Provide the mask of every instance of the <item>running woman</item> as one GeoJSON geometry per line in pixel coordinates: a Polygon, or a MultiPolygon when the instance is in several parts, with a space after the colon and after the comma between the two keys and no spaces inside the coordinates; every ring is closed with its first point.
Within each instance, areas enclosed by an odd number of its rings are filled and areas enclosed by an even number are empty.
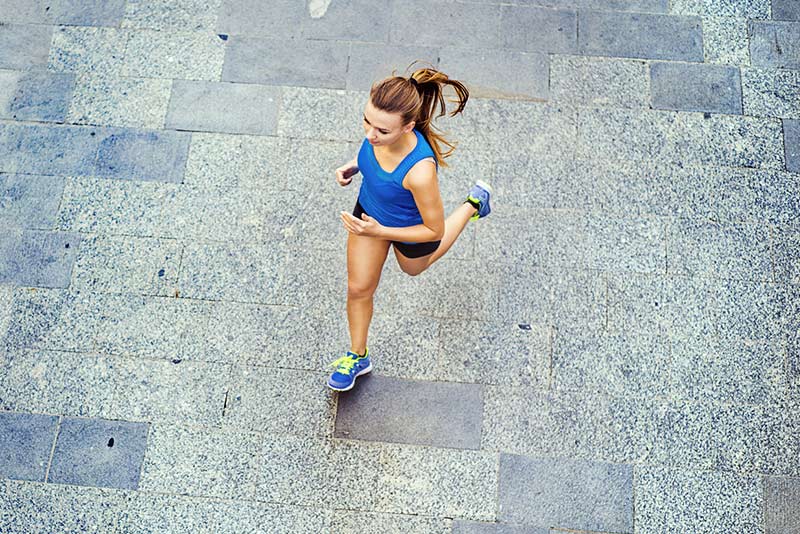
{"type": "Polygon", "coordinates": [[[390,246],[394,247],[395,256],[401,269],[411,276],[420,274],[449,250],[469,221],[484,217],[490,213],[490,185],[479,180],[469,192],[464,202],[445,219],[437,178],[437,169],[453,151],[455,147],[434,130],[432,119],[445,115],[446,109],[443,87],[448,84],[455,91],[457,107],[449,116],[462,112],[470,95],[463,84],[434,69],[420,68],[409,77],[392,76],[374,83],[364,110],[363,123],[365,138],[355,159],[336,169],[336,179],[341,186],[348,185],[356,173],[362,172],[362,183],[353,213],[341,212],[341,219],[348,232],[347,253],[348,288],[347,311],[351,342],[350,351],[330,365],[336,369],[328,378],[329,387],[338,391],[351,390],[357,377],[372,370],[367,344],[367,335],[373,312],[373,298],[390,246]]]}

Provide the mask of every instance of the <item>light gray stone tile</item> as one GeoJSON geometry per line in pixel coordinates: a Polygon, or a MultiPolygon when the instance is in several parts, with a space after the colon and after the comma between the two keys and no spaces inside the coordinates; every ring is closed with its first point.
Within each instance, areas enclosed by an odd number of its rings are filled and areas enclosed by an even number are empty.
{"type": "Polygon", "coordinates": [[[335,436],[343,438],[469,449],[478,449],[480,442],[480,415],[482,408],[482,390],[480,385],[404,380],[374,375],[362,378],[357,387],[348,394],[339,396],[338,403],[335,436]],[[366,412],[364,406],[370,406],[366,412]]]}
{"type": "Polygon", "coordinates": [[[0,3],[0,21],[6,23],[20,23],[43,24],[51,22],[52,18],[49,12],[51,2],[44,0],[30,0],[21,4],[18,0],[2,0],[0,3]]]}
{"type": "Polygon", "coordinates": [[[428,64],[437,67],[439,59],[439,49],[432,47],[409,45],[390,45],[379,43],[364,43],[354,42],[350,45],[345,89],[368,92],[374,82],[392,75],[396,70],[396,75],[407,76],[416,68],[420,68],[428,64]],[[407,68],[414,62],[418,60],[422,62],[409,69],[407,68]]]}
{"type": "Polygon", "coordinates": [[[501,48],[503,42],[501,30],[501,7],[496,5],[475,5],[456,3],[447,4],[447,9],[431,9],[430,3],[423,0],[412,0],[402,3],[392,3],[391,24],[389,35],[390,43],[411,45],[446,46],[453,43],[468,42],[478,48],[501,48]]]}
{"type": "Polygon", "coordinates": [[[218,11],[224,0],[131,0],[126,3],[124,16],[119,26],[125,28],[131,28],[165,30],[213,30],[216,24],[218,11]]]}
{"type": "Polygon", "coordinates": [[[388,41],[389,31],[392,23],[391,12],[393,4],[392,0],[343,0],[336,2],[309,2],[306,15],[303,19],[301,35],[306,39],[362,41],[373,42],[384,42],[388,41]]]}
{"type": "Polygon", "coordinates": [[[688,276],[708,276],[739,279],[766,280],[773,280],[773,269],[770,246],[769,230],[767,226],[748,224],[720,224],[713,222],[682,220],[675,220],[670,223],[667,246],[667,273],[688,276]]]}
{"type": "Polygon", "coordinates": [[[739,65],[745,66],[750,64],[748,29],[747,19],[715,16],[704,16],[702,20],[704,47],[704,62],[709,63],[739,65]]]}
{"type": "Polygon", "coordinates": [[[785,167],[789,172],[800,173],[800,120],[783,120],[783,133],[785,149],[785,167]]]}
{"type": "Polygon", "coordinates": [[[42,25],[10,24],[0,24],[0,68],[4,69],[27,70],[42,70],[47,66],[51,40],[54,32],[52,26],[42,25]]]}
{"type": "Polygon", "coordinates": [[[212,428],[198,428],[174,425],[154,424],[150,432],[139,487],[140,491],[208,496],[239,500],[252,497],[255,487],[262,439],[260,434],[212,428]]]}
{"type": "Polygon", "coordinates": [[[701,61],[703,57],[703,43],[701,19],[697,17],[675,16],[660,14],[646,14],[582,10],[578,12],[578,26],[580,30],[578,37],[578,51],[583,55],[588,55],[692,61],[701,61]]]}
{"type": "Polygon", "coordinates": [[[748,22],[751,63],[754,67],[768,68],[800,69],[800,26],[800,22],[772,21],[762,21],[752,20],[748,22]]]}
{"type": "Polygon", "coordinates": [[[718,310],[716,319],[718,336],[723,340],[740,338],[754,340],[764,340],[777,339],[781,334],[785,314],[783,301],[786,297],[786,287],[766,282],[731,280],[720,280],[715,297],[718,310]]]}
{"type": "Polygon", "coordinates": [[[775,270],[775,278],[778,283],[785,283],[800,284],[800,228],[789,228],[773,227],[771,236],[773,247],[775,270]]]}
{"type": "Polygon", "coordinates": [[[269,191],[290,189],[293,184],[286,179],[287,154],[287,140],[275,137],[205,133],[193,133],[186,165],[186,170],[183,183],[196,188],[216,188],[231,187],[262,188],[269,191]]]}
{"type": "Polygon", "coordinates": [[[210,532],[221,534],[239,534],[243,533],[254,534],[261,532],[296,534],[303,534],[309,531],[318,532],[328,532],[330,511],[316,508],[293,506],[285,506],[272,503],[267,504],[247,501],[222,501],[215,502],[212,511],[213,521],[210,528],[210,532]],[[264,518],[269,517],[268,524],[264,518]]]}
{"type": "Polygon", "coordinates": [[[771,117],[779,117],[789,119],[800,119],[800,72],[796,71],[775,69],[744,69],[742,71],[743,99],[745,113],[749,115],[771,117]]]}
{"type": "Polygon", "coordinates": [[[325,389],[323,376],[320,372],[277,368],[273,367],[249,366],[237,367],[233,375],[225,412],[224,424],[238,428],[269,433],[275,435],[311,435],[330,436],[333,430],[334,414],[334,403],[332,391],[325,389]]]}
{"type": "Polygon", "coordinates": [[[73,92],[74,79],[73,75],[64,73],[0,71],[0,118],[11,119],[22,121],[64,122],[67,112],[67,107],[73,92]]]}
{"type": "Polygon", "coordinates": [[[800,500],[800,479],[796,478],[772,477],[764,477],[763,482],[764,489],[765,525],[765,533],[770,534],[795,534],[800,523],[800,511],[796,505],[800,500]]]}
{"type": "Polygon", "coordinates": [[[770,8],[770,0],[674,0],[670,5],[669,12],[673,14],[686,15],[707,15],[753,19],[764,19],[769,18],[770,8]]]}
{"type": "Polygon", "coordinates": [[[549,78],[548,71],[549,61],[546,53],[529,53],[511,50],[479,50],[467,48],[443,47],[440,52],[440,61],[439,68],[449,76],[465,83],[472,97],[534,99],[549,100],[549,78]],[[519,74],[512,77],[504,77],[508,72],[515,72],[519,74]]]}
{"type": "Polygon", "coordinates": [[[158,129],[163,127],[170,95],[171,84],[169,80],[146,78],[118,78],[105,75],[83,74],[77,77],[75,90],[70,106],[68,121],[72,123],[158,129]]]}
{"type": "MultiPolygon", "coordinates": [[[[544,8],[533,6],[525,6],[505,5],[501,7],[500,24],[500,46],[494,44],[491,48],[504,48],[534,52],[558,53],[565,54],[577,52],[578,42],[578,27],[577,16],[575,10],[544,8]]],[[[469,40],[474,42],[474,35],[469,40]]]]}
{"type": "Polygon", "coordinates": [[[671,284],[670,280],[661,275],[648,275],[628,273],[624,274],[615,273],[608,276],[608,328],[611,333],[627,333],[660,332],[668,324],[670,311],[666,306],[673,303],[669,299],[671,284]]]}
{"type": "MultiPolygon", "coordinates": [[[[12,286],[5,285],[0,287],[0,344],[4,341],[11,317],[13,303],[14,287],[12,286]]],[[[0,355],[3,353],[0,350],[0,355]]]]}
{"type": "Polygon", "coordinates": [[[776,170],[758,170],[725,168],[708,169],[705,180],[715,192],[709,203],[713,215],[709,218],[731,223],[746,222],[758,223],[793,224],[800,219],[800,211],[797,206],[800,201],[800,185],[793,174],[776,170]]]}
{"type": "Polygon", "coordinates": [[[609,106],[631,108],[648,107],[647,99],[649,84],[647,65],[644,61],[623,59],[614,59],[561,55],[550,55],[550,94],[553,100],[595,106],[609,106]]]}
{"type": "Polygon", "coordinates": [[[114,293],[132,293],[148,295],[166,295],[176,286],[181,255],[182,245],[173,240],[116,236],[84,235],[76,260],[72,281],[73,287],[93,292],[114,293]]]}
{"type": "Polygon", "coordinates": [[[101,28],[70,26],[62,26],[53,31],[52,45],[49,49],[49,55],[47,65],[49,70],[59,72],[70,72],[91,73],[97,75],[104,74],[114,76],[119,76],[125,55],[125,51],[129,37],[129,32],[112,28],[101,28]]]}
{"type": "Polygon", "coordinates": [[[361,141],[364,137],[362,122],[363,111],[369,96],[363,92],[286,87],[283,90],[282,104],[278,126],[278,135],[284,137],[340,141],[361,141]]]}
{"type": "Polygon", "coordinates": [[[277,120],[281,94],[278,88],[245,84],[221,83],[175,80],[173,84],[169,108],[166,118],[166,128],[186,130],[268,135],[273,134],[277,127],[277,120]]]}
{"type": "Polygon", "coordinates": [[[0,174],[0,224],[8,226],[20,226],[24,228],[48,230],[54,228],[57,212],[64,187],[64,178],[55,176],[0,174]]]}
{"type": "Polygon", "coordinates": [[[163,32],[151,30],[129,30],[130,34],[125,53],[124,62],[120,71],[123,76],[149,78],[175,78],[187,80],[197,80],[220,81],[226,48],[224,39],[209,31],[175,31],[163,32]]]}
{"type": "Polygon", "coordinates": [[[307,10],[307,3],[296,2],[292,0],[280,0],[272,2],[263,2],[259,0],[223,0],[222,5],[218,13],[217,31],[226,34],[259,36],[268,35],[277,39],[292,39],[300,36],[305,18],[309,16],[307,10]]]}
{"type": "Polygon", "coordinates": [[[331,522],[331,528],[336,532],[343,534],[356,534],[366,531],[376,534],[451,534],[451,520],[446,518],[434,518],[411,515],[359,512],[343,510],[337,510],[333,515],[331,522]]]}
{"type": "Polygon", "coordinates": [[[340,41],[294,40],[269,39],[241,36],[232,36],[226,47],[225,60],[222,81],[305,87],[321,87],[333,89],[344,89],[347,69],[348,44],[340,41]]]}
{"type": "Polygon", "coordinates": [[[577,223],[586,237],[584,254],[580,264],[583,268],[610,271],[631,271],[643,273],[660,273],[666,270],[666,254],[664,224],[661,220],[652,218],[629,218],[596,217],[590,216],[577,218],[577,223]]]}
{"type": "Polygon", "coordinates": [[[129,534],[144,534],[157,531],[172,532],[191,532],[199,534],[212,534],[214,525],[215,511],[219,507],[219,502],[185,496],[140,492],[130,493],[119,513],[117,531],[129,534]]]}
{"type": "Polygon", "coordinates": [[[624,532],[633,530],[633,466],[593,462],[556,459],[542,459],[513,455],[501,454],[499,476],[499,518],[505,521],[538,525],[556,525],[573,529],[614,532],[624,532]]]}
{"type": "MultiPolygon", "coordinates": [[[[439,345],[439,327],[440,321],[429,317],[415,317],[397,313],[391,309],[374,309],[367,342],[373,367],[382,376],[411,379],[426,380],[438,379],[441,375],[436,368],[439,345]]],[[[345,344],[331,345],[326,355],[330,361],[335,354],[343,354],[350,346],[349,336],[345,344]]],[[[342,330],[347,330],[347,316],[343,313],[337,316],[341,321],[342,330]]],[[[343,297],[343,305],[347,298],[343,297]]]]}
{"type": "Polygon", "coordinates": [[[688,111],[700,111],[733,114],[742,114],[742,91],[739,70],[729,66],[682,63],[652,62],[650,68],[651,107],[658,109],[670,109],[688,111]]]}
{"type": "Polygon", "coordinates": [[[389,512],[490,521],[495,519],[495,499],[497,484],[497,455],[489,452],[397,445],[386,445],[382,450],[380,461],[383,468],[377,480],[377,494],[376,510],[389,512]]]}
{"type": "Polygon", "coordinates": [[[755,476],[711,471],[678,471],[660,467],[636,467],[635,474],[636,523],[638,528],[651,532],[683,531],[717,533],[741,533],[758,531],[762,520],[761,511],[763,500],[761,479],[755,476]]]}

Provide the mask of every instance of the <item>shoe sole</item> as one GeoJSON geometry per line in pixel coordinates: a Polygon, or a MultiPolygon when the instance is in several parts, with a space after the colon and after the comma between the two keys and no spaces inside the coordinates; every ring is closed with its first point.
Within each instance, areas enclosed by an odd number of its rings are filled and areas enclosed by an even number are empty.
{"type": "Polygon", "coordinates": [[[352,383],[348,386],[344,388],[338,388],[332,385],[328,381],[327,386],[336,391],[347,391],[353,388],[355,384],[356,379],[361,375],[366,374],[370,372],[372,368],[371,363],[368,367],[364,369],[355,376],[352,383]]]}
{"type": "Polygon", "coordinates": [[[475,184],[481,187],[487,191],[492,195],[493,193],[492,187],[486,182],[482,180],[477,180],[475,184]]]}

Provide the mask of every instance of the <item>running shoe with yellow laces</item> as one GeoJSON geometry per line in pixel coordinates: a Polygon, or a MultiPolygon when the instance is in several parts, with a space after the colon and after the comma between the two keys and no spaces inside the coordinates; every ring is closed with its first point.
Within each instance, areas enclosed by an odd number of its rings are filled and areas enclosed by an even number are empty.
{"type": "Polygon", "coordinates": [[[492,193],[492,188],[488,183],[482,180],[478,180],[475,185],[471,188],[466,200],[464,202],[472,205],[477,211],[469,220],[475,220],[488,216],[491,210],[490,205],[490,197],[492,193]]]}
{"type": "Polygon", "coordinates": [[[329,366],[336,368],[328,379],[328,386],[337,391],[346,391],[351,389],[354,385],[356,377],[370,372],[372,368],[369,356],[368,348],[367,347],[363,356],[350,351],[344,356],[331,363],[329,366]]]}

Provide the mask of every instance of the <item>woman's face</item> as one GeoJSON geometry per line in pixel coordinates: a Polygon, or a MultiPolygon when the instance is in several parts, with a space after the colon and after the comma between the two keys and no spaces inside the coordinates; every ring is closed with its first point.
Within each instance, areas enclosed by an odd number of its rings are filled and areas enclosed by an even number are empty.
{"type": "Polygon", "coordinates": [[[387,146],[396,142],[403,134],[411,131],[414,126],[414,122],[404,125],[400,114],[387,112],[377,108],[369,101],[364,109],[363,126],[366,138],[374,146],[387,146]]]}

